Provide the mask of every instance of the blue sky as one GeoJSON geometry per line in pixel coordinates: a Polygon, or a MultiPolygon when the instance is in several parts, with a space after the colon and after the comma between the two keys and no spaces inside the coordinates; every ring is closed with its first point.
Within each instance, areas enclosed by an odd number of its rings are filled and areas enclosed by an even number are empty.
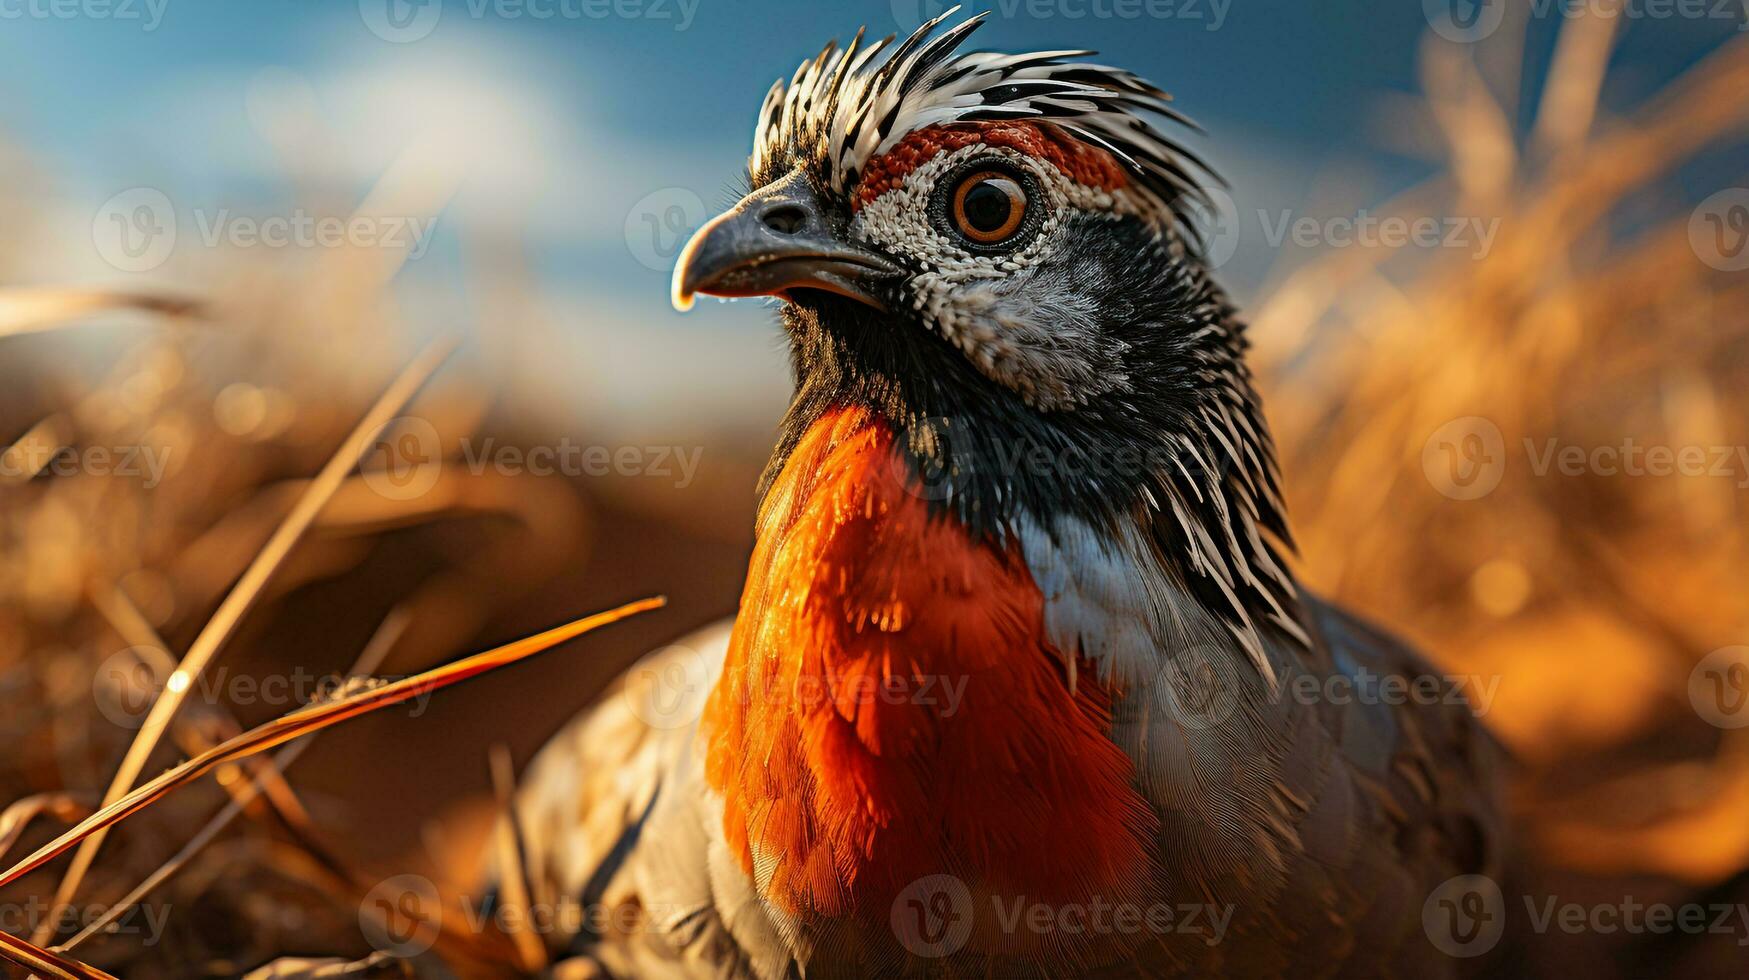
{"type": "MultiPolygon", "coordinates": [[[[766,87],[831,37],[847,38],[859,23],[886,34],[942,7],[930,0],[857,3],[721,0],[0,0],[0,145],[20,146],[64,215],[69,248],[89,247],[86,216],[116,192],[142,185],[163,189],[180,209],[274,212],[315,191],[354,205],[410,144],[435,137],[436,154],[465,161],[466,179],[425,254],[401,273],[407,281],[461,292],[437,309],[465,317],[465,287],[453,283],[468,229],[524,250],[544,291],[609,323],[637,323],[678,331],[671,353],[685,350],[697,333],[763,316],[754,304],[706,308],[684,324],[666,306],[666,261],[685,226],[727,201],[743,163],[753,118],[766,87]]],[[[1197,145],[1228,178],[1243,209],[1303,207],[1315,188],[1360,208],[1426,176],[1430,164],[1405,151],[1403,127],[1379,119],[1416,92],[1416,51],[1430,24],[1422,0],[985,0],[970,7],[993,10],[975,45],[999,49],[1084,46],[1159,83],[1209,132],[1197,145]]],[[[1631,22],[1613,61],[1606,102],[1628,103],[1654,90],[1743,26],[1742,0],[1724,0],[1720,16],[1631,22]]],[[[1560,25],[1550,0],[1534,0],[1526,85],[1537,81],[1560,25]]],[[[1256,293],[1277,256],[1244,243],[1225,274],[1242,300],[1256,293]]],[[[92,263],[85,275],[114,279],[113,271],[92,263]]],[[[586,314],[558,318],[587,332],[586,314]]]]}

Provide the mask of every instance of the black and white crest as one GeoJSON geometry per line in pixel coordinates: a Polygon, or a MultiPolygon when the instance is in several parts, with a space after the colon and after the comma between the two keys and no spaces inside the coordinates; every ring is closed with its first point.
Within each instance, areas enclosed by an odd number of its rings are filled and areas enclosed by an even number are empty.
{"type": "MultiPolygon", "coordinates": [[[[1296,584],[1283,556],[1292,549],[1272,444],[1244,357],[1243,327],[1196,246],[1197,216],[1207,214],[1212,171],[1166,132],[1189,124],[1159,88],[1124,70],[1082,61],[1089,51],[957,52],[983,18],[943,27],[952,10],[902,40],[829,45],[766,95],[749,164],[755,192],[803,170],[836,235],[905,269],[883,304],[867,306],[814,290],[788,296],[783,312],[799,386],[765,482],[768,489],[809,427],[840,405],[864,406],[894,427],[934,509],[1000,544],[1019,540],[1040,582],[1094,610],[1128,609],[1150,624],[1145,655],[1108,657],[1142,671],[1158,647],[1214,642],[1207,634],[1225,630],[1271,684],[1276,676],[1269,650],[1276,636],[1297,649],[1310,646],[1296,584]],[[1040,232],[1023,246],[984,254],[966,249],[940,225],[955,169],[994,155],[990,147],[962,147],[913,164],[901,181],[860,200],[861,184],[908,135],[931,127],[1034,123],[1107,156],[1129,176],[1118,188],[1089,188],[1054,167],[1001,157],[1037,194],[1040,232]]],[[[1077,636],[1104,635],[1093,625],[1077,636]]]]}
{"type": "Polygon", "coordinates": [[[911,132],[928,126],[1009,120],[1048,122],[1076,138],[1107,151],[1129,169],[1137,184],[1173,210],[1184,227],[1194,227],[1187,208],[1207,205],[1204,185],[1216,181],[1207,165],[1155,125],[1156,118],[1192,129],[1196,126],[1170,106],[1170,95],[1128,71],[1078,60],[1094,52],[1069,50],[1006,54],[983,52],[954,53],[985,19],[980,13],[936,35],[938,27],[960,9],[955,7],[921,26],[894,49],[892,35],[864,46],[862,31],[841,51],[835,41],[800,66],[787,85],[780,79],[770,90],[761,110],[749,165],[754,184],[761,184],[798,165],[810,167],[821,184],[843,194],[854,186],[867,164],[911,132]]]}

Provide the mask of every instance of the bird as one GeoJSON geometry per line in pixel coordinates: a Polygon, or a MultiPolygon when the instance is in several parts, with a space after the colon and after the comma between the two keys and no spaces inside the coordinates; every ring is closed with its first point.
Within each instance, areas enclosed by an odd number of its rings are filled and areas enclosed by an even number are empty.
{"type": "Polygon", "coordinates": [[[1181,141],[1194,126],[1156,85],[1076,49],[1003,53],[962,50],[984,16],[955,20],[956,7],[898,39],[830,44],[769,90],[757,117],[744,197],[688,240],[673,270],[672,302],[684,310],[696,296],[774,297],[795,386],[758,492],[755,542],[736,615],[645,657],[533,757],[511,807],[529,902],[576,902],[591,913],[547,942],[587,977],[1455,976],[1475,966],[1430,926],[1451,882],[1500,879],[1507,850],[1498,746],[1460,698],[1362,697],[1370,679],[1407,689],[1440,674],[1400,641],[1300,584],[1274,447],[1250,368],[1241,313],[1215,280],[1202,218],[1220,178],[1181,141]]]}

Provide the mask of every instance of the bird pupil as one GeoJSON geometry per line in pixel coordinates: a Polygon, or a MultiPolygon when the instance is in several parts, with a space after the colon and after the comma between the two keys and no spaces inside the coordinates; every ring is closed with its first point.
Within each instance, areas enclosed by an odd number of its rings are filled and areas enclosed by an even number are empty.
{"type": "Polygon", "coordinates": [[[963,211],[967,223],[976,230],[988,233],[1000,229],[1008,220],[1014,204],[1008,193],[997,187],[993,181],[984,181],[969,189],[964,198],[963,211]]]}

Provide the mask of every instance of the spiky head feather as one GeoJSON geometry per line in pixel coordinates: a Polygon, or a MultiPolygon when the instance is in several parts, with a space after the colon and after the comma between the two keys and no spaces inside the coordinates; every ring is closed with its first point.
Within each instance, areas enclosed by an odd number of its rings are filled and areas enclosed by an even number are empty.
{"type": "Polygon", "coordinates": [[[960,8],[954,7],[921,26],[895,47],[893,35],[865,45],[862,31],[842,50],[835,41],[800,66],[787,84],[780,79],[770,90],[761,110],[749,165],[754,184],[759,185],[798,165],[809,168],[820,185],[847,195],[872,161],[915,130],[948,124],[1013,121],[1044,122],[1077,139],[1109,153],[1128,170],[1136,184],[1176,214],[1182,227],[1193,230],[1192,208],[1208,208],[1205,186],[1219,182],[1210,168],[1157,124],[1162,121],[1195,130],[1196,126],[1171,106],[1169,94],[1128,71],[1079,60],[1094,52],[1073,50],[1020,53],[955,52],[985,20],[981,13],[937,34],[937,29],[960,8]]]}

